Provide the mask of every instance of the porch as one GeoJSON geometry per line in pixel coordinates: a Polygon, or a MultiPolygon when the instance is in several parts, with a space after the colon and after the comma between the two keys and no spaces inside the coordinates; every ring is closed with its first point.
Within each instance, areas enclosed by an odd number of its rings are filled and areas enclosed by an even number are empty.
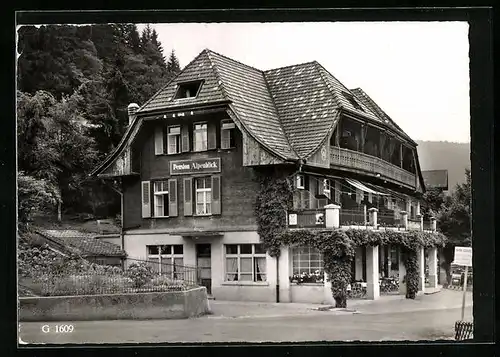
{"type": "MultiPolygon", "coordinates": [[[[385,245],[372,247],[357,247],[352,264],[351,283],[348,289],[348,299],[370,299],[375,300],[384,295],[406,295],[405,269],[400,249],[396,246],[385,245]]],[[[401,219],[397,220],[391,216],[383,217],[384,225],[379,224],[378,209],[374,208],[367,209],[366,217],[364,210],[342,210],[339,206],[331,204],[322,209],[304,210],[288,213],[288,229],[318,229],[323,228],[344,229],[395,230],[403,231],[418,230],[432,232],[436,232],[436,219],[432,217],[425,221],[421,215],[416,219],[408,219],[408,212],[401,212],[401,219]]],[[[292,262],[290,279],[291,301],[298,302],[304,300],[328,303],[331,298],[331,284],[320,263],[322,259],[319,252],[310,247],[291,248],[292,262]]],[[[438,281],[438,259],[437,248],[426,249],[420,248],[418,252],[419,294],[432,293],[439,290],[438,281]]]]}

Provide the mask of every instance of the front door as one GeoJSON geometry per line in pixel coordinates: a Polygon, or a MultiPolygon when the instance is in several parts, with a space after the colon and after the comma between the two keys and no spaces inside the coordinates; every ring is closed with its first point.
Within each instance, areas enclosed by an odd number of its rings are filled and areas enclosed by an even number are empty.
{"type": "Polygon", "coordinates": [[[198,274],[198,279],[199,283],[207,288],[207,293],[211,294],[211,244],[196,244],[196,263],[198,274]]]}

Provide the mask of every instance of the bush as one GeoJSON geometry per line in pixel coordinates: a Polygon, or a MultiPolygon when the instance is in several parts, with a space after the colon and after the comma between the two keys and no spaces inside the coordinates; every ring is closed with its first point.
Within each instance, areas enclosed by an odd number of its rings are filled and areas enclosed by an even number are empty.
{"type": "Polygon", "coordinates": [[[125,272],[125,276],[131,279],[135,288],[141,288],[148,283],[150,283],[152,279],[155,274],[150,266],[149,266],[144,263],[133,263],[127,268],[125,272]]]}

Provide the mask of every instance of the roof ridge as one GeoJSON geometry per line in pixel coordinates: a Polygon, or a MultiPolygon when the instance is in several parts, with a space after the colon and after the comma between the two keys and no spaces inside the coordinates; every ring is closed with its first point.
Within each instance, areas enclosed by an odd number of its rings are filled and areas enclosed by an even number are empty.
{"type": "Polygon", "coordinates": [[[264,72],[262,70],[244,63],[240,61],[234,59],[230,57],[226,56],[214,51],[207,48],[204,51],[217,55],[221,57],[237,63],[246,67],[250,68],[259,72],[264,72]]]}
{"type": "Polygon", "coordinates": [[[303,66],[308,64],[312,64],[316,62],[314,59],[313,61],[303,62],[304,63],[293,64],[285,66],[273,68],[269,69],[263,72],[268,72],[276,70],[280,70],[291,67],[298,66],[303,66]]]}
{"type": "Polygon", "coordinates": [[[301,158],[301,157],[295,149],[293,145],[291,143],[288,135],[283,125],[281,116],[276,105],[274,97],[269,85],[266,75],[266,74],[263,70],[262,74],[266,87],[266,89],[270,96],[272,104],[277,116],[279,124],[284,136],[287,143],[292,152],[299,158],[301,158]]]}
{"type": "Polygon", "coordinates": [[[224,87],[224,83],[219,74],[217,67],[218,66],[213,63],[211,56],[210,57],[211,51],[207,49],[206,48],[208,58],[209,60],[215,75],[219,83],[218,83],[221,89],[223,96],[226,100],[230,101],[230,99],[226,90],[224,87]]]}
{"type": "Polygon", "coordinates": [[[376,110],[380,111],[382,115],[396,127],[400,132],[400,134],[402,134],[414,144],[418,146],[418,145],[401,127],[376,103],[362,88],[358,87],[358,88],[353,89],[360,93],[363,97],[364,97],[374,106],[376,110]]]}

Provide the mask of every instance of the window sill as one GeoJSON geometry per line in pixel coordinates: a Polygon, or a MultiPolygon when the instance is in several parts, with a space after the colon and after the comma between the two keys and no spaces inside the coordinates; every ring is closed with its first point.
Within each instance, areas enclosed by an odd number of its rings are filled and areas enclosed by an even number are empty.
{"type": "Polygon", "coordinates": [[[241,281],[225,281],[220,285],[227,286],[269,286],[269,282],[266,281],[262,282],[241,281]]]}
{"type": "Polygon", "coordinates": [[[170,216],[154,216],[151,218],[157,219],[170,218],[170,216]]]}

